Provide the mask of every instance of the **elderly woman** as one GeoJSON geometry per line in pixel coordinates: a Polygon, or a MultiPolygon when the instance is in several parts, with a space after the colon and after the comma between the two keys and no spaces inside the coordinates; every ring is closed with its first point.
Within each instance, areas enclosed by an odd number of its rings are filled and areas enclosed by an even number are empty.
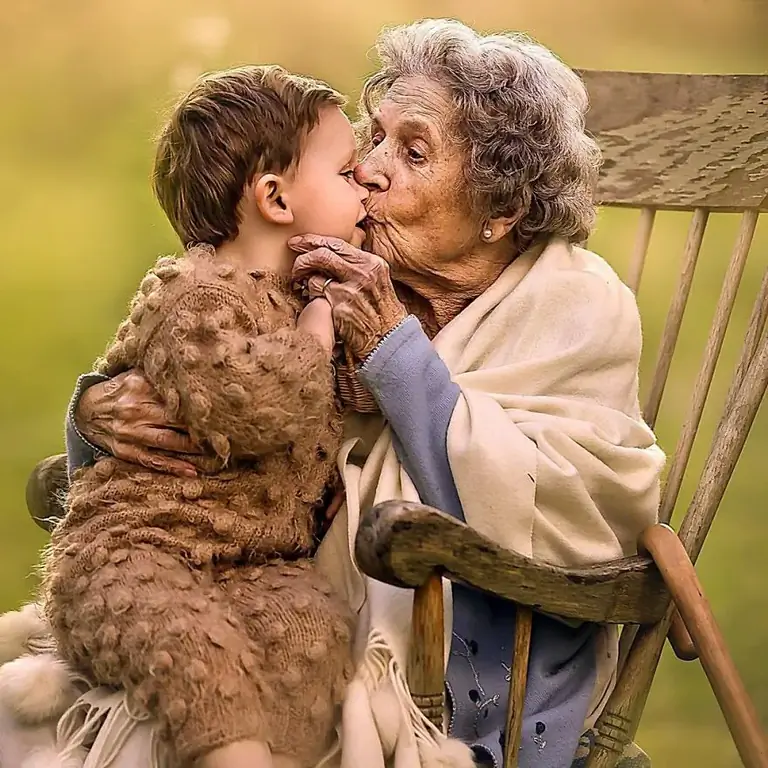
{"type": "MultiPolygon", "coordinates": [[[[586,564],[631,554],[639,532],[655,521],[663,456],[640,415],[636,388],[642,334],[635,299],[603,260],[576,245],[586,240],[594,219],[592,192],[599,164],[599,150],[583,129],[587,98],[579,78],[543,47],[515,35],[482,36],[456,21],[425,21],[383,33],[377,46],[382,68],[366,82],[362,97],[362,129],[366,150],[355,177],[369,189],[366,251],[310,235],[296,240],[295,278],[332,305],[336,330],[377,408],[347,416],[347,442],[339,457],[347,499],[316,556],[358,611],[358,676],[349,689],[341,728],[344,765],[469,765],[500,766],[515,605],[455,584],[447,679],[449,734],[472,749],[465,753],[419,717],[402,678],[407,650],[409,593],[365,579],[356,568],[350,550],[361,509],[388,498],[419,500],[450,513],[517,552],[560,565],[586,564]]],[[[520,765],[559,768],[570,766],[581,733],[597,717],[615,679],[616,636],[603,626],[570,624],[541,614],[535,617],[520,765]]],[[[66,425],[70,466],[91,462],[100,451],[178,473],[189,472],[161,404],[137,371],[104,382],[94,375],[81,378],[66,425]]]]}

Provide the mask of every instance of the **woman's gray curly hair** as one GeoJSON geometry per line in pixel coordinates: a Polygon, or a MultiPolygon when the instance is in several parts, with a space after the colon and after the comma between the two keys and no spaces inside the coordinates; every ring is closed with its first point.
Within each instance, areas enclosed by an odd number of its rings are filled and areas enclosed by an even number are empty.
{"type": "Polygon", "coordinates": [[[455,110],[451,124],[467,155],[465,175],[474,209],[485,217],[520,216],[513,229],[518,246],[523,248],[541,236],[560,236],[571,242],[585,241],[593,225],[595,216],[593,193],[601,160],[599,148],[585,132],[585,114],[589,104],[585,88],[579,77],[546,48],[519,34],[481,35],[460,22],[444,19],[423,21],[382,31],[376,46],[382,68],[368,79],[361,94],[361,113],[370,117],[385,91],[400,77],[423,76],[448,90],[455,110]]]}

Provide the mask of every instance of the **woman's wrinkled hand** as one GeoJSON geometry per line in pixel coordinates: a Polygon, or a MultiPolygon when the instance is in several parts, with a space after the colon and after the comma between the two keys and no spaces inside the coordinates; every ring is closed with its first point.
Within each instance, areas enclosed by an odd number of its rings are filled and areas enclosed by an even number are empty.
{"type": "Polygon", "coordinates": [[[359,360],[364,360],[373,350],[385,334],[401,322],[409,314],[397,297],[391,280],[389,266],[381,257],[358,249],[341,239],[312,235],[291,238],[288,244],[291,249],[299,253],[293,268],[293,278],[297,281],[306,281],[310,298],[324,297],[332,307],[334,326],[349,351],[359,360]]]}
{"type": "Polygon", "coordinates": [[[81,396],[75,416],[76,426],[86,438],[99,447],[119,459],[155,470],[183,476],[196,476],[197,472],[194,465],[183,460],[166,455],[167,453],[188,454],[202,454],[202,450],[179,423],[175,423],[168,415],[164,403],[139,371],[127,371],[109,380],[89,387],[81,396]]]}

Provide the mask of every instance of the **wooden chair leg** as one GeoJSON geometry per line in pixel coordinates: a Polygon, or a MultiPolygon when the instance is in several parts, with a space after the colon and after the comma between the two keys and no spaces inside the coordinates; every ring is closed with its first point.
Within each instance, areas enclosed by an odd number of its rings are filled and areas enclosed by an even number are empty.
{"type": "MultiPolygon", "coordinates": [[[[672,614],[671,623],[667,637],[677,657],[684,661],[692,661],[698,659],[698,652],[693,641],[676,609],[672,614]]],[[[638,625],[624,627],[620,636],[618,674],[620,675],[632,645],[637,635],[638,625]]]]}
{"type": "Polygon", "coordinates": [[[523,713],[526,690],[532,628],[532,610],[525,606],[518,605],[516,611],[514,649],[511,661],[511,668],[504,750],[504,768],[517,768],[522,735],[523,713]]]}
{"type": "Polygon", "coordinates": [[[411,642],[408,661],[407,678],[412,698],[424,715],[440,729],[444,729],[445,670],[444,647],[444,614],[442,577],[434,572],[427,582],[415,590],[412,617],[411,642]]]}
{"type": "Polygon", "coordinates": [[[619,645],[617,671],[617,676],[620,677],[630,651],[637,635],[638,625],[625,625],[621,630],[619,641],[619,645]]]}
{"type": "Polygon", "coordinates": [[[643,710],[653,676],[664,646],[674,609],[671,605],[666,615],[656,625],[642,625],[638,627],[615,687],[603,711],[595,724],[596,739],[587,759],[586,768],[615,768],[622,756],[625,746],[633,740],[639,715],[643,710]]]}
{"type": "Polygon", "coordinates": [[[768,742],[760,724],[757,714],[729,653],[722,635],[705,597],[693,565],[681,541],[672,529],[664,525],[657,525],[646,530],[641,537],[641,544],[654,559],[664,579],[682,619],[698,650],[702,665],[712,687],[745,768],[768,768],[768,742]]]}

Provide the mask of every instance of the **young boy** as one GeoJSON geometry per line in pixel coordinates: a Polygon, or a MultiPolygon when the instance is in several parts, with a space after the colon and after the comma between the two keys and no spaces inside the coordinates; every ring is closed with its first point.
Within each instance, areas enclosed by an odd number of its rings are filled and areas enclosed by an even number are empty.
{"type": "Polygon", "coordinates": [[[245,67],[205,77],[180,101],[160,137],[153,182],[159,202],[188,251],[180,259],[162,258],[142,282],[130,313],[96,369],[111,376],[138,366],[175,414],[177,422],[207,453],[184,458],[198,464],[198,478],[181,478],[146,469],[109,457],[75,475],[66,517],[53,536],[44,586],[47,609],[62,655],[97,683],[125,687],[132,705],[157,716],[182,766],[314,766],[332,737],[343,692],[351,674],[351,614],[312,565],[315,512],[333,480],[341,429],[331,362],[334,338],[329,305],[321,298],[305,307],[290,285],[293,255],[286,243],[295,234],[314,232],[362,244],[365,190],[354,181],[355,139],[339,94],[323,84],[271,67],[245,67]]]}

